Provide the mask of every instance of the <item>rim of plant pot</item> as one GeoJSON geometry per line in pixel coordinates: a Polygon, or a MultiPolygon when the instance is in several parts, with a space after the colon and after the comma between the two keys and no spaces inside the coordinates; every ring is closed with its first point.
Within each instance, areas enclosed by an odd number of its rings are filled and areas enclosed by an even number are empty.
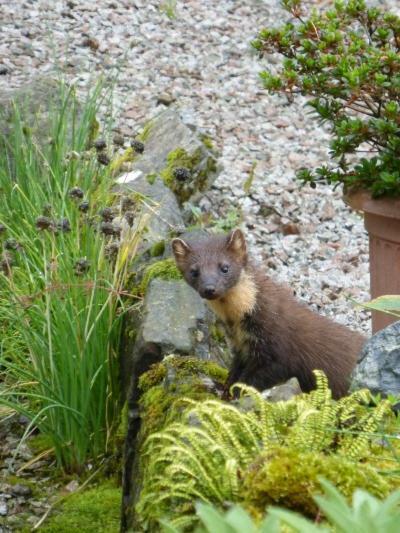
{"type": "Polygon", "coordinates": [[[352,192],[346,192],[344,195],[345,202],[355,210],[369,213],[388,218],[400,219],[400,198],[385,197],[375,198],[372,197],[370,192],[365,190],[359,190],[352,192]]]}

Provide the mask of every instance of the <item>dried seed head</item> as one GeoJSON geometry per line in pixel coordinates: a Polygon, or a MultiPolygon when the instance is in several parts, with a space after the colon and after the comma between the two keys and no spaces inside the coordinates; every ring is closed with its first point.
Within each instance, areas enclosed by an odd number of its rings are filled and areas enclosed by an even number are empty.
{"type": "Polygon", "coordinates": [[[110,160],[108,156],[104,153],[99,153],[97,157],[97,161],[101,164],[106,166],[107,165],[110,163],[110,160]]]}
{"type": "Polygon", "coordinates": [[[125,141],[123,136],[119,134],[115,134],[113,138],[113,141],[114,145],[123,147],[125,141]]]}
{"type": "Polygon", "coordinates": [[[131,197],[127,196],[122,196],[121,199],[121,208],[122,212],[124,212],[128,210],[132,207],[133,207],[135,203],[133,199],[131,197]]]}
{"type": "Polygon", "coordinates": [[[35,224],[37,229],[41,231],[43,230],[52,229],[54,228],[54,224],[52,220],[49,217],[45,216],[40,216],[36,218],[36,222],[35,224]]]}
{"type": "Polygon", "coordinates": [[[131,146],[134,150],[135,152],[140,154],[143,153],[145,147],[143,142],[135,139],[130,142],[131,146]]]}
{"type": "Polygon", "coordinates": [[[71,231],[71,228],[69,220],[66,218],[61,218],[57,223],[57,228],[61,230],[63,232],[67,232],[71,231]]]}
{"type": "Polygon", "coordinates": [[[115,258],[118,253],[120,245],[120,242],[118,241],[111,241],[105,248],[105,253],[106,257],[111,258],[115,258]]]}
{"type": "Polygon", "coordinates": [[[104,207],[106,208],[102,208],[99,213],[102,219],[102,220],[111,222],[113,220],[114,216],[114,214],[112,208],[108,207],[104,207]]]}
{"type": "Polygon", "coordinates": [[[173,172],[173,176],[179,181],[186,181],[190,178],[191,174],[189,169],[185,167],[176,167],[173,172]]]}
{"type": "Polygon", "coordinates": [[[83,275],[89,271],[91,265],[89,261],[85,258],[80,258],[75,262],[74,269],[75,274],[79,275],[83,275]]]}
{"type": "Polygon", "coordinates": [[[19,248],[20,246],[18,242],[13,238],[8,238],[4,243],[4,248],[7,250],[15,250],[19,248]]]}
{"type": "Polygon", "coordinates": [[[113,235],[114,233],[114,225],[110,222],[109,222],[104,221],[100,223],[100,232],[104,234],[105,235],[113,235]]]}
{"type": "Polygon", "coordinates": [[[78,199],[82,199],[84,195],[84,193],[82,189],[78,187],[74,187],[68,191],[70,192],[68,193],[71,198],[78,199]]]}
{"type": "Polygon", "coordinates": [[[84,213],[88,212],[90,206],[88,201],[83,201],[78,207],[79,210],[84,213]]]}
{"type": "Polygon", "coordinates": [[[133,211],[126,211],[124,215],[124,217],[126,220],[129,226],[132,227],[134,220],[134,216],[135,216],[133,211]]]}
{"type": "Polygon", "coordinates": [[[9,251],[3,251],[1,258],[1,268],[4,274],[4,275],[9,276],[11,273],[11,269],[13,265],[14,267],[15,261],[13,254],[9,251]]]}
{"type": "Polygon", "coordinates": [[[103,139],[99,139],[94,142],[94,146],[97,151],[100,151],[106,148],[107,145],[105,140],[103,139]]]}
{"type": "Polygon", "coordinates": [[[112,235],[118,237],[120,236],[121,232],[121,227],[110,222],[103,221],[100,225],[100,231],[105,235],[112,235]]]}

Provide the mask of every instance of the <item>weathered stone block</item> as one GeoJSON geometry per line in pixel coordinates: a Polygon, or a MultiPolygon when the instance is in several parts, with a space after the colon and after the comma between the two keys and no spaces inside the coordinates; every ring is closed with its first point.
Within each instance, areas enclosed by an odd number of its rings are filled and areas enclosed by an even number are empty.
{"type": "Polygon", "coordinates": [[[398,321],[375,334],[366,343],[361,353],[356,367],[353,373],[352,382],[352,389],[366,388],[370,389],[373,393],[381,393],[384,395],[393,394],[397,395],[400,394],[400,321],[398,321]]]}
{"type": "Polygon", "coordinates": [[[120,186],[125,186],[132,190],[136,189],[138,180],[145,178],[151,183],[158,177],[175,193],[180,203],[187,200],[198,193],[209,188],[216,176],[218,170],[216,157],[213,151],[209,149],[195,130],[188,127],[182,120],[177,110],[168,109],[148,123],[142,136],[144,144],[144,151],[136,157],[133,163],[133,171],[120,176],[117,181],[120,186]],[[188,177],[175,177],[174,170],[184,167],[189,171],[188,177]]]}

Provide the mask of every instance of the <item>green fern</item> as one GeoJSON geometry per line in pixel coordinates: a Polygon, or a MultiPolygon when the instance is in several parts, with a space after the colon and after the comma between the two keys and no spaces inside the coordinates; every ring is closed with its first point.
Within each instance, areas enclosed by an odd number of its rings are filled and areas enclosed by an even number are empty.
{"type": "MultiPolygon", "coordinates": [[[[213,399],[198,401],[180,398],[181,415],[179,420],[150,435],[142,447],[142,461],[143,487],[136,510],[144,528],[148,530],[157,529],[158,519],[164,516],[172,518],[172,524],[188,527],[196,522],[194,502],[198,500],[214,503],[222,507],[228,502],[244,501],[243,480],[251,478],[252,470],[262,469],[268,461],[285,454],[287,449],[291,463],[315,458],[310,487],[317,489],[315,483],[324,455],[333,456],[330,465],[335,469],[341,464],[342,487],[350,488],[356,482],[380,496],[387,494],[388,486],[374,469],[356,462],[371,453],[371,439],[382,421],[388,417],[390,406],[385,400],[372,410],[366,404],[370,398],[369,392],[359,391],[339,401],[332,400],[326,376],[321,371],[315,371],[317,388],[309,394],[303,394],[285,402],[272,403],[267,401],[253,388],[239,384],[240,398],[237,406],[213,399]]],[[[277,501],[264,494],[260,501],[277,501]]],[[[286,477],[290,486],[291,471],[287,471],[286,477]]],[[[306,498],[312,500],[312,494],[306,494],[306,498]]],[[[257,504],[253,511],[258,512],[257,504]]],[[[325,473],[325,466],[320,469],[325,473]]]]}

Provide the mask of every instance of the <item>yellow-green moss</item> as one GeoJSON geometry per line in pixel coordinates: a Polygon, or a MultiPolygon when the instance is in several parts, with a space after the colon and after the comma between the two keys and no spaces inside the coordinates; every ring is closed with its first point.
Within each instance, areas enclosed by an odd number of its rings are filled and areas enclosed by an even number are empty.
{"type": "Polygon", "coordinates": [[[163,260],[159,261],[150,265],[145,269],[142,280],[139,287],[139,294],[145,294],[148,286],[151,280],[155,278],[160,278],[166,280],[178,280],[182,278],[182,276],[180,272],[177,268],[174,260],[170,258],[163,260]]]}
{"type": "Polygon", "coordinates": [[[210,136],[205,135],[201,135],[200,137],[202,142],[206,148],[210,150],[214,150],[214,146],[213,141],[210,136]]]}
{"type": "Polygon", "coordinates": [[[221,343],[225,343],[226,341],[225,334],[221,327],[217,324],[214,324],[210,326],[210,334],[211,336],[216,342],[221,343]]]}
{"type": "Polygon", "coordinates": [[[239,492],[245,506],[258,518],[265,516],[266,506],[271,504],[283,506],[309,516],[315,516],[318,510],[312,496],[322,491],[317,478],[321,476],[330,481],[350,500],[355,489],[362,488],[379,497],[385,497],[390,491],[389,485],[383,477],[379,475],[375,469],[366,464],[350,461],[340,455],[326,455],[318,453],[302,453],[292,448],[278,447],[263,455],[259,456],[243,475],[243,482],[239,492]]]}
{"type": "Polygon", "coordinates": [[[176,168],[183,167],[193,171],[196,166],[199,163],[201,155],[201,149],[196,150],[193,155],[189,155],[183,148],[177,148],[169,153],[167,157],[167,166],[161,172],[161,176],[164,182],[168,187],[172,188],[177,186],[173,173],[176,168]]]}
{"type": "Polygon", "coordinates": [[[37,455],[41,453],[49,450],[53,448],[53,443],[51,438],[47,435],[40,433],[33,436],[29,439],[28,444],[33,453],[37,455]]]}
{"type": "Polygon", "coordinates": [[[106,481],[93,488],[69,496],[61,506],[43,525],[40,530],[46,533],[70,533],[76,531],[83,533],[119,533],[120,526],[121,488],[116,485],[114,481],[106,481]]]}
{"type": "Polygon", "coordinates": [[[163,240],[156,243],[151,247],[150,252],[151,257],[157,257],[163,255],[163,254],[165,250],[165,241],[163,240]]]}
{"type": "Polygon", "coordinates": [[[129,146],[123,153],[123,154],[117,157],[111,162],[110,166],[110,170],[115,174],[120,170],[124,163],[131,162],[135,161],[134,160],[136,155],[133,148],[129,146]]]}
{"type": "Polygon", "coordinates": [[[139,382],[139,387],[142,393],[140,403],[143,416],[142,438],[162,429],[170,420],[177,420],[183,407],[179,401],[183,398],[191,398],[195,400],[202,400],[215,397],[207,388],[201,378],[206,375],[222,386],[227,377],[227,370],[211,362],[200,360],[194,357],[176,356],[170,356],[162,362],[151,366],[150,370],[141,376],[139,382]],[[166,386],[163,382],[168,372],[175,372],[176,376],[172,384],[166,386]]]}
{"type": "Polygon", "coordinates": [[[157,174],[155,173],[151,173],[146,176],[146,179],[150,185],[152,185],[154,184],[157,177],[157,174]]]}

